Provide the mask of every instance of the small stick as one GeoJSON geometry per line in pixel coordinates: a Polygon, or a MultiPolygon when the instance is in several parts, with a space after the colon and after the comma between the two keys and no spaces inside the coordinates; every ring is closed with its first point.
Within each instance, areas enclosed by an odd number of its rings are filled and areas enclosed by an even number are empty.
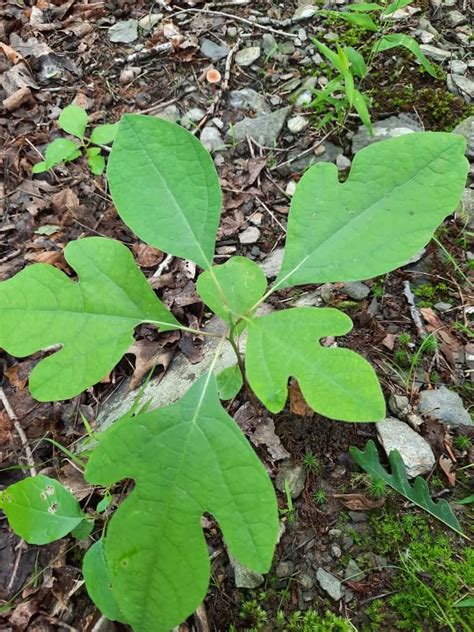
{"type": "Polygon", "coordinates": [[[12,408],[2,387],[0,385],[0,399],[10,420],[13,424],[16,431],[20,439],[26,455],[26,460],[32,476],[36,476],[37,474],[32,453],[25,433],[15,413],[12,408]]]}
{"type": "Polygon", "coordinates": [[[27,548],[23,539],[21,539],[16,547],[17,551],[16,557],[14,563],[9,581],[6,589],[8,594],[11,590],[15,582],[18,571],[19,565],[22,555],[23,550],[27,548]]]}
{"type": "Polygon", "coordinates": [[[421,318],[418,308],[416,307],[415,300],[413,293],[411,290],[410,284],[407,280],[403,282],[404,287],[403,292],[407,300],[409,307],[410,313],[418,333],[421,338],[424,338],[428,335],[421,318]]]}
{"type": "Polygon", "coordinates": [[[330,136],[332,132],[328,132],[328,133],[314,145],[307,149],[301,152],[301,153],[286,161],[270,168],[270,171],[289,165],[295,161],[313,152],[324,143],[325,140],[330,136]]]}
{"type": "Polygon", "coordinates": [[[156,55],[163,54],[170,52],[173,48],[173,44],[170,42],[158,44],[150,49],[143,50],[130,54],[124,58],[117,58],[114,60],[116,64],[121,65],[138,61],[144,60],[156,55]]]}
{"type": "Polygon", "coordinates": [[[156,278],[160,276],[166,271],[167,271],[173,259],[173,255],[168,254],[165,258],[159,265],[157,269],[151,278],[156,278]]]}

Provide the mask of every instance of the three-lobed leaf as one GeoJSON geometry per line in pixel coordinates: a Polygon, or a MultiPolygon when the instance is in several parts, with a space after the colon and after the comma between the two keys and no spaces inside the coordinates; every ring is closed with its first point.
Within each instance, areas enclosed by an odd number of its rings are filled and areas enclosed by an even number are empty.
{"type": "Polygon", "coordinates": [[[30,391],[38,401],[53,401],[73,397],[100,380],[112,370],[133,341],[133,330],[141,322],[152,322],[164,330],[176,328],[180,325],[154,294],[145,277],[137,267],[129,250],[119,242],[99,237],[93,237],[69,243],[64,252],[65,259],[81,278],[76,283],[55,267],[43,264],[36,264],[25,269],[9,280],[0,283],[0,346],[13,356],[24,357],[59,344],[62,348],[37,364],[30,375],[30,391]]]}
{"type": "Polygon", "coordinates": [[[352,329],[352,322],[348,316],[334,308],[315,308],[307,307],[290,309],[255,318],[248,325],[248,337],[245,364],[248,382],[256,395],[271,412],[278,413],[283,409],[287,398],[288,378],[295,377],[306,401],[311,408],[320,414],[333,419],[344,421],[377,421],[385,416],[385,401],[374,370],[368,362],[358,354],[349,349],[324,347],[319,343],[322,337],[344,335],[352,329]]]}
{"type": "Polygon", "coordinates": [[[436,227],[456,208],[464,188],[468,165],[464,156],[465,142],[461,136],[446,133],[427,132],[408,134],[404,136],[371,144],[356,154],[349,176],[344,183],[339,182],[337,169],[334,164],[320,163],[308,169],[298,184],[291,204],[283,265],[277,280],[278,287],[289,287],[297,284],[361,280],[383,274],[404,264],[429,241],[436,227]]]}
{"type": "Polygon", "coordinates": [[[61,129],[70,134],[77,137],[82,140],[84,136],[88,121],[88,115],[84,109],[75,105],[69,105],[62,110],[58,120],[58,125],[61,129]]]}
{"type": "Polygon", "coordinates": [[[110,485],[124,478],[135,479],[135,488],[112,517],[105,537],[104,550],[114,596],[125,619],[136,631],[167,632],[194,611],[204,597],[208,586],[210,567],[207,548],[200,522],[203,512],[210,512],[219,523],[230,552],[244,564],[262,573],[269,570],[278,531],[278,512],[273,487],[263,466],[238,427],[220,405],[215,377],[209,372],[198,380],[178,403],[155,411],[119,421],[102,436],[88,463],[85,479],[94,484],[110,485]]]}
{"type": "Polygon", "coordinates": [[[6,515],[12,530],[30,544],[43,545],[64,537],[80,524],[86,516],[82,511],[76,498],[62,485],[58,481],[42,475],[24,479],[7,487],[0,495],[0,506],[6,515]]]}
{"type": "Polygon", "coordinates": [[[179,126],[158,118],[140,115],[124,115],[121,120],[108,162],[107,173],[112,198],[122,220],[144,241],[170,254],[191,260],[206,269],[211,268],[222,200],[222,196],[217,174],[211,156],[192,134],[179,126]]]}

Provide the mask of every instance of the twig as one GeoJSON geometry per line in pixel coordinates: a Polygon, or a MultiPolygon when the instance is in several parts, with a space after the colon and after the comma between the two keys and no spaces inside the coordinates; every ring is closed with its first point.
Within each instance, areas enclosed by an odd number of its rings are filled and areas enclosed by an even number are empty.
{"type": "Polygon", "coordinates": [[[418,308],[416,307],[415,300],[413,293],[411,289],[409,281],[405,280],[403,285],[404,285],[403,292],[406,298],[408,303],[411,316],[416,328],[418,333],[421,338],[425,338],[428,334],[426,329],[422,321],[418,308]]]}
{"type": "Polygon", "coordinates": [[[167,53],[173,50],[173,46],[172,42],[158,44],[151,48],[143,50],[130,54],[124,58],[117,58],[114,60],[116,64],[121,65],[147,59],[156,55],[163,54],[167,53]]]}
{"type": "Polygon", "coordinates": [[[0,386],[0,399],[10,420],[13,424],[16,431],[20,439],[25,452],[27,462],[32,476],[36,476],[37,474],[32,453],[25,433],[13,409],[10,404],[2,386],[0,386]]]}
{"type": "Polygon", "coordinates": [[[151,278],[156,278],[160,276],[166,271],[167,271],[173,259],[173,255],[168,254],[165,258],[159,265],[157,269],[153,275],[152,274],[151,278]]]}
{"type": "Polygon", "coordinates": [[[23,550],[27,548],[23,539],[21,539],[18,544],[16,548],[17,548],[17,552],[16,556],[9,581],[6,588],[7,594],[10,592],[15,582],[17,576],[19,565],[22,555],[23,550]]]}

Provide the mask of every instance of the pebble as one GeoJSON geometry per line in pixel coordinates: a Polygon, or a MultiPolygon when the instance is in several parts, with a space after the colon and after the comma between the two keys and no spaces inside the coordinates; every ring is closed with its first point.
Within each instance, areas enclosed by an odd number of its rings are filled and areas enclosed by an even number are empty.
{"type": "Polygon", "coordinates": [[[457,10],[452,10],[447,13],[446,16],[448,22],[452,27],[456,27],[464,24],[467,22],[467,18],[464,14],[457,10]]]}
{"type": "Polygon", "coordinates": [[[277,48],[277,43],[275,39],[271,33],[264,33],[262,37],[262,46],[263,52],[267,55],[276,52],[277,48]]]}
{"type": "Polygon", "coordinates": [[[250,66],[258,60],[261,54],[261,50],[260,46],[252,46],[239,50],[235,56],[235,61],[239,66],[246,67],[250,66]]]}
{"type": "Polygon", "coordinates": [[[264,579],[263,575],[248,568],[241,563],[229,553],[229,559],[234,571],[235,583],[236,587],[241,588],[254,589],[263,583],[264,579]]]}
{"type": "Polygon", "coordinates": [[[221,149],[225,149],[225,143],[220,134],[218,130],[215,127],[209,126],[203,129],[200,136],[200,140],[207,150],[211,152],[217,151],[221,149]]]}
{"type": "Polygon", "coordinates": [[[309,3],[305,4],[304,3],[298,7],[293,15],[293,19],[306,19],[314,16],[318,9],[314,5],[309,3]]]}
{"type": "Polygon", "coordinates": [[[347,565],[345,570],[344,575],[345,580],[355,581],[359,581],[364,578],[365,573],[360,569],[355,560],[350,559],[347,565]]]}
{"type": "Polygon", "coordinates": [[[240,90],[234,90],[229,93],[229,105],[235,109],[250,109],[259,114],[265,114],[270,111],[264,97],[254,90],[250,88],[244,88],[240,90]]]}
{"type": "Polygon", "coordinates": [[[267,278],[273,278],[277,276],[282,264],[283,260],[284,252],[284,248],[277,248],[267,255],[263,261],[260,265],[261,268],[267,278]]]}
{"type": "Polygon", "coordinates": [[[200,51],[203,56],[215,62],[219,61],[221,59],[226,58],[229,53],[229,49],[225,46],[218,44],[207,38],[202,38],[200,46],[200,51]]]}
{"type": "Polygon", "coordinates": [[[340,547],[336,544],[333,544],[331,547],[331,552],[333,556],[337,559],[339,559],[342,555],[342,551],[340,547]]]}
{"type": "Polygon", "coordinates": [[[474,159],[474,115],[473,115],[460,122],[454,129],[454,133],[462,135],[466,140],[467,144],[466,151],[466,156],[469,158],[474,159]]]}
{"type": "Polygon", "coordinates": [[[362,300],[367,297],[370,293],[370,288],[365,284],[361,282],[350,282],[344,284],[343,289],[346,294],[351,298],[355,300],[362,300]]]}
{"type": "Polygon", "coordinates": [[[409,115],[403,113],[398,116],[393,116],[376,122],[373,126],[373,137],[364,126],[360,126],[352,141],[352,150],[354,154],[361,149],[377,141],[400,136],[410,133],[424,131],[419,122],[409,115]]]}
{"type": "Polygon", "coordinates": [[[254,226],[250,226],[242,232],[239,236],[239,240],[241,244],[247,244],[247,245],[256,243],[259,239],[261,234],[259,229],[254,226]]]}
{"type": "Polygon", "coordinates": [[[293,499],[297,498],[302,492],[304,488],[306,480],[306,472],[304,467],[300,465],[282,464],[276,477],[275,484],[278,490],[284,493],[286,492],[285,485],[285,481],[287,481],[290,492],[293,499]]]}
{"type": "Polygon", "coordinates": [[[296,183],[294,180],[290,180],[287,185],[285,191],[286,194],[290,197],[292,197],[294,194],[296,190],[296,183]]]}
{"type": "Polygon", "coordinates": [[[108,36],[110,41],[117,43],[130,43],[136,40],[138,36],[138,24],[137,20],[131,19],[126,21],[119,21],[108,29],[108,36]]]}
{"type": "Polygon", "coordinates": [[[338,154],[336,158],[336,165],[339,171],[344,171],[350,168],[352,163],[351,160],[342,154],[338,154]]]}
{"type": "Polygon", "coordinates": [[[466,72],[468,67],[467,63],[461,60],[455,59],[456,60],[451,60],[449,63],[449,67],[452,73],[460,75],[462,75],[466,72]]]}
{"type": "Polygon", "coordinates": [[[424,474],[430,471],[436,462],[431,448],[427,441],[416,432],[407,424],[393,417],[388,417],[384,421],[376,423],[377,432],[381,443],[387,455],[394,449],[398,450],[407,470],[407,477],[412,478],[424,474]]]}
{"type": "Polygon", "coordinates": [[[156,117],[172,122],[178,122],[181,117],[180,111],[177,106],[172,104],[164,108],[155,114],[156,117]]]}
{"type": "Polygon", "coordinates": [[[310,590],[314,585],[314,580],[312,576],[308,573],[306,572],[302,572],[298,577],[298,581],[303,590],[310,590]]]}
{"type": "Polygon", "coordinates": [[[389,398],[388,404],[390,412],[399,418],[404,419],[409,412],[411,412],[411,408],[410,403],[408,397],[401,395],[395,394],[391,394],[389,398]]]}
{"type": "Polygon", "coordinates": [[[448,303],[444,302],[439,302],[434,305],[434,308],[438,311],[442,313],[448,311],[452,308],[452,305],[448,303]]]}
{"type": "Polygon", "coordinates": [[[452,73],[447,76],[447,81],[448,88],[452,93],[461,95],[465,99],[467,103],[471,103],[474,99],[474,80],[470,78],[465,76],[452,73]]]}
{"type": "Polygon", "coordinates": [[[283,561],[278,564],[276,568],[275,573],[278,578],[284,578],[288,577],[293,573],[294,567],[294,563],[291,561],[283,561]]]}
{"type": "Polygon", "coordinates": [[[287,121],[287,126],[290,132],[296,134],[304,130],[308,126],[309,122],[308,118],[300,115],[292,117],[287,121]]]}
{"type": "Polygon", "coordinates": [[[443,386],[441,388],[433,390],[425,390],[421,392],[418,407],[421,414],[430,416],[442,423],[454,427],[461,425],[471,425],[472,423],[469,413],[464,407],[463,402],[458,394],[443,386]]]}
{"type": "Polygon", "coordinates": [[[343,597],[343,590],[341,581],[339,580],[333,575],[325,570],[321,567],[319,567],[316,574],[316,578],[321,587],[333,600],[338,601],[343,597]]]}
{"type": "Polygon", "coordinates": [[[138,21],[138,25],[142,30],[147,32],[152,30],[156,25],[163,17],[163,13],[151,13],[146,15],[138,21]]]}
{"type": "Polygon", "coordinates": [[[253,118],[246,118],[236,123],[228,134],[229,138],[238,142],[244,141],[249,137],[253,138],[256,142],[267,147],[273,147],[275,144],[284,125],[291,108],[288,106],[267,114],[253,118]]]}
{"type": "Polygon", "coordinates": [[[441,62],[445,61],[452,56],[452,52],[427,44],[423,44],[419,46],[426,56],[436,61],[441,62]]]}

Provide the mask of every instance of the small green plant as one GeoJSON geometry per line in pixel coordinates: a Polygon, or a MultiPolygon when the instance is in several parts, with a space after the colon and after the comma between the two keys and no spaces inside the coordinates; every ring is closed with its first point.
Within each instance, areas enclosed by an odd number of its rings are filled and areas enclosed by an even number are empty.
{"type": "Polygon", "coordinates": [[[321,469],[321,465],[318,459],[313,452],[310,450],[305,453],[305,455],[303,459],[303,463],[306,469],[308,469],[311,473],[315,474],[319,473],[321,469]]]}
{"type": "MultiPolygon", "coordinates": [[[[212,265],[223,195],[212,159],[194,136],[177,125],[152,117],[125,114],[120,123],[107,166],[108,185],[120,218],[145,242],[169,254],[192,261],[202,268],[195,287],[206,306],[223,320],[223,335],[197,331],[179,322],[154,293],[126,247],[120,242],[99,237],[81,239],[65,246],[65,259],[77,281],[52,265],[34,264],[0,285],[0,346],[8,353],[21,358],[47,349],[51,353],[37,362],[29,379],[30,392],[39,402],[73,398],[106,376],[130,348],[135,327],[145,322],[162,331],[178,330],[207,335],[214,344],[214,356],[207,371],[175,403],[149,412],[135,408],[98,436],[83,475],[106,498],[112,486],[127,478],[135,481],[132,491],[107,520],[100,536],[86,552],[82,568],[88,593],[107,618],[129,624],[136,632],[167,632],[193,612],[205,596],[209,580],[208,553],[200,518],[207,511],[219,522],[228,550],[243,564],[260,573],[269,571],[279,530],[276,496],[265,468],[220,401],[216,365],[225,345],[234,350],[240,380],[224,380],[226,398],[233,398],[243,384],[271,413],[285,409],[290,376],[297,380],[307,404],[321,415],[341,421],[371,422],[385,418],[385,400],[373,367],[360,355],[345,347],[323,347],[321,338],[346,335],[353,325],[349,317],[337,309],[308,307],[286,309],[262,315],[256,310],[277,290],[306,284],[355,281],[383,274],[403,264],[429,241],[439,223],[455,209],[465,186],[467,167],[463,137],[439,133],[412,134],[369,145],[355,156],[348,179],[340,184],[336,165],[322,162],[308,169],[297,185],[291,204],[283,265],[271,289],[261,269],[252,260],[235,256],[222,265],[212,265]],[[244,330],[248,333],[245,354],[239,341],[244,330]]],[[[90,519],[73,496],[58,483],[39,475],[9,486],[0,496],[0,505],[14,531],[30,543],[44,543],[60,538],[90,519]]],[[[409,488],[410,500],[428,503],[417,495],[409,488]]],[[[370,473],[387,480],[384,470],[370,473]]],[[[406,485],[400,477],[387,484],[406,485]]],[[[107,500],[92,515],[97,518],[107,500]]]]}
{"type": "Polygon", "coordinates": [[[472,444],[471,440],[468,436],[464,435],[459,435],[454,438],[454,439],[453,443],[456,448],[461,451],[464,451],[469,450],[472,444]]]}
{"type": "Polygon", "coordinates": [[[84,154],[87,158],[88,165],[93,175],[101,175],[105,169],[105,159],[102,153],[102,147],[113,143],[117,130],[117,124],[103,124],[94,128],[89,139],[85,136],[88,120],[88,115],[84,109],[75,105],[68,105],[61,113],[58,120],[58,127],[78,140],[73,140],[69,138],[59,138],[53,141],[46,147],[44,160],[34,165],[32,170],[35,174],[44,172],[64,162],[72,162],[84,154]]]}
{"type": "Polygon", "coordinates": [[[296,521],[296,510],[294,506],[290,487],[289,483],[287,479],[285,479],[284,487],[285,491],[287,506],[286,508],[280,510],[280,514],[286,516],[289,524],[294,524],[296,521]]]}
{"type": "Polygon", "coordinates": [[[368,489],[368,493],[373,499],[378,500],[384,497],[387,493],[387,484],[385,480],[378,478],[369,477],[368,489]]]}
{"type": "Polygon", "coordinates": [[[324,505],[327,501],[327,493],[324,489],[320,488],[313,493],[313,498],[314,502],[318,505],[324,505]]]}

